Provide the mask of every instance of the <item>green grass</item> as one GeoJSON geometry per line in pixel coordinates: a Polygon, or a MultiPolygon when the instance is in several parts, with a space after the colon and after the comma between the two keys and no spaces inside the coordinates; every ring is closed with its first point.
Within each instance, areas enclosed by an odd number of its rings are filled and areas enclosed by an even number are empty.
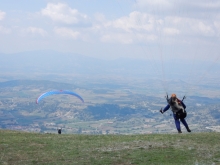
{"type": "Polygon", "coordinates": [[[82,135],[60,134],[62,135],[54,134],[44,134],[20,132],[14,131],[0,130],[0,164],[6,165],[13,164],[19,165],[32,164],[43,164],[47,165],[58,164],[86,164],[103,165],[132,164],[136,165],[141,164],[145,165],[148,164],[158,165],[183,164],[213,164],[217,165],[220,164],[220,133],[202,133],[180,134],[158,134],[136,135],[82,135]]]}

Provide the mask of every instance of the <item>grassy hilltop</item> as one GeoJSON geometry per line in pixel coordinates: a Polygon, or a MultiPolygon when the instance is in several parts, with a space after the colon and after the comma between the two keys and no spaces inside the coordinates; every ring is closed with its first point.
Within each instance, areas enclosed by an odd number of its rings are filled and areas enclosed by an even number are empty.
{"type": "Polygon", "coordinates": [[[84,135],[62,134],[61,135],[55,134],[48,134],[30,133],[4,130],[0,130],[0,164],[6,165],[9,164],[23,165],[28,164],[76,164],[115,164],[175,164],[220,164],[220,133],[213,133],[168,134],[157,134],[135,135],[84,135]]]}

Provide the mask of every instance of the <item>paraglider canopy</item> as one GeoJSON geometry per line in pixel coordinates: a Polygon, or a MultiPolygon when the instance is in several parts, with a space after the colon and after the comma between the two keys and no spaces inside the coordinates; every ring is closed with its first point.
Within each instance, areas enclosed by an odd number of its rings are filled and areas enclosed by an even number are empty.
{"type": "Polygon", "coordinates": [[[54,91],[49,91],[42,94],[37,98],[36,103],[37,104],[44,98],[51,95],[60,94],[66,94],[75,96],[81,100],[83,102],[84,102],[83,98],[78,94],[72,91],[66,90],[52,90],[54,91]]]}

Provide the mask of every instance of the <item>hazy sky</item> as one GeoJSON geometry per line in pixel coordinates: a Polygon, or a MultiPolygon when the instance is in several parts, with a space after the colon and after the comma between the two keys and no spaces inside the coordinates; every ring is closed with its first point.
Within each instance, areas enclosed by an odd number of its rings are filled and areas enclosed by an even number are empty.
{"type": "Polygon", "coordinates": [[[139,58],[149,58],[156,56],[164,59],[179,56],[185,58],[199,57],[199,59],[212,57],[216,59],[219,53],[220,25],[220,0],[135,0],[37,0],[33,1],[27,0],[6,0],[0,2],[0,53],[11,53],[35,50],[53,50],[63,52],[68,52],[77,53],[89,56],[103,58],[130,57],[139,58]]]}

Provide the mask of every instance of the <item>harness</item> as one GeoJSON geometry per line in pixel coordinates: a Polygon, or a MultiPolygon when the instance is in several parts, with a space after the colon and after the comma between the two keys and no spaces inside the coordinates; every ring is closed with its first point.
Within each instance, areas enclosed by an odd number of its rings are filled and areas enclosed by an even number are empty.
{"type": "Polygon", "coordinates": [[[171,99],[173,98],[168,98],[168,95],[166,96],[167,102],[170,106],[173,113],[174,114],[175,114],[177,119],[184,119],[187,115],[187,113],[183,106],[181,102],[185,99],[185,95],[182,100],[180,100],[177,98],[174,100],[171,99]]]}

